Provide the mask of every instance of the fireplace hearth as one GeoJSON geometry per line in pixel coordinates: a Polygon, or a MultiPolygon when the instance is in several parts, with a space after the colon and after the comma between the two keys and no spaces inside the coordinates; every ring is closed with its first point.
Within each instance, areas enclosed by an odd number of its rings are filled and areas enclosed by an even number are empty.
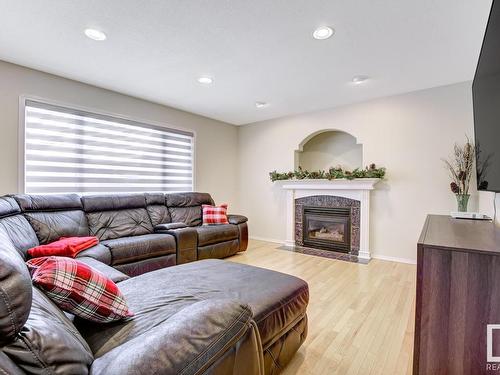
{"type": "Polygon", "coordinates": [[[351,252],[351,210],[347,208],[317,207],[313,206],[305,206],[303,209],[303,245],[316,248],[347,253],[351,252]]]}

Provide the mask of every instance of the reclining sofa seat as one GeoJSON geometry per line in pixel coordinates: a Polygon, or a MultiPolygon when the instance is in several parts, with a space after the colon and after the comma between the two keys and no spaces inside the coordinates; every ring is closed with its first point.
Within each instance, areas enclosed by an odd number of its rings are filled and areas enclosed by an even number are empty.
{"type": "Polygon", "coordinates": [[[247,218],[240,215],[228,215],[229,224],[202,226],[202,204],[214,205],[214,201],[210,195],[206,193],[176,193],[174,194],[166,194],[166,203],[172,222],[182,222],[191,227],[196,229],[198,241],[197,252],[197,259],[224,258],[246,250],[248,245],[248,235],[247,218]]]}
{"type": "Polygon", "coordinates": [[[101,195],[85,196],[81,198],[88,222],[91,235],[98,236],[100,243],[108,248],[111,254],[110,264],[115,268],[130,276],[134,276],[161,268],[172,266],[176,264],[176,241],[172,235],[164,233],[155,233],[147,208],[145,194],[129,194],[125,195],[101,195]]]}

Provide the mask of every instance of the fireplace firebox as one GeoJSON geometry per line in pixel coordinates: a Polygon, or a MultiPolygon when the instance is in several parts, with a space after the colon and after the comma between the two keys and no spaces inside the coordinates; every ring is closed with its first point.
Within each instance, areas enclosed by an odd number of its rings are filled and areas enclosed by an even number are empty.
{"type": "Polygon", "coordinates": [[[303,245],[327,250],[349,253],[351,249],[351,208],[345,208],[319,207],[309,206],[304,206],[303,211],[303,245]]]}

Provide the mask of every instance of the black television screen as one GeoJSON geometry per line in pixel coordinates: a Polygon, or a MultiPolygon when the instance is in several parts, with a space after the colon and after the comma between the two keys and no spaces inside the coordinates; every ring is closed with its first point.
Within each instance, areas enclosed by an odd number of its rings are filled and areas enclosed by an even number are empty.
{"type": "Polygon", "coordinates": [[[473,97],[475,141],[477,148],[476,157],[477,179],[478,189],[491,191],[500,192],[500,1],[493,1],[491,10],[475,75],[472,89],[473,97]]]}

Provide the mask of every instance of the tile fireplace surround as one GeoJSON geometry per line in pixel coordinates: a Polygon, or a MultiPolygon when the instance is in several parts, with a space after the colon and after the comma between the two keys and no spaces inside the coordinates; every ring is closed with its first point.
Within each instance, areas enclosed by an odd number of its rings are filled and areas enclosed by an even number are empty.
{"type": "MultiPolygon", "coordinates": [[[[353,200],[359,202],[359,245],[354,243],[354,249],[358,254],[358,258],[366,260],[371,259],[369,245],[369,229],[370,191],[374,189],[376,184],[380,179],[373,179],[365,178],[363,179],[346,180],[342,179],[329,181],[327,180],[295,180],[283,181],[282,188],[287,192],[286,207],[286,237],[285,246],[292,246],[299,245],[296,241],[296,200],[302,198],[308,197],[323,196],[345,198],[349,201],[353,200]]],[[[342,201],[342,199],[330,198],[334,201],[342,201]]],[[[326,200],[319,198],[320,202],[326,200]]]]}

